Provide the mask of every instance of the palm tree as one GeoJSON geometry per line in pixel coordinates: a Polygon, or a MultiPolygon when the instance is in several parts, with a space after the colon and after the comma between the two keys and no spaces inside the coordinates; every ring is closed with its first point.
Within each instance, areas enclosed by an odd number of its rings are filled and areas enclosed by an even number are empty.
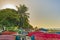
{"type": "Polygon", "coordinates": [[[19,5],[21,6],[17,7],[18,11],[18,13],[20,16],[19,15],[20,20],[19,25],[18,23],[19,27],[20,27],[24,28],[27,24],[28,26],[29,20],[28,21],[29,15],[29,13],[26,13],[28,9],[25,5],[19,5]]]}

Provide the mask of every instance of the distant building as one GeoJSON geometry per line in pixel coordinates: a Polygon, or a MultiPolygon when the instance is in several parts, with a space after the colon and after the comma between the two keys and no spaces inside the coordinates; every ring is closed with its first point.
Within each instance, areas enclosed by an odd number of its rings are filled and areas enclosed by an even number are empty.
{"type": "Polygon", "coordinates": [[[49,30],[44,28],[39,28],[39,31],[46,32],[49,30]]]}

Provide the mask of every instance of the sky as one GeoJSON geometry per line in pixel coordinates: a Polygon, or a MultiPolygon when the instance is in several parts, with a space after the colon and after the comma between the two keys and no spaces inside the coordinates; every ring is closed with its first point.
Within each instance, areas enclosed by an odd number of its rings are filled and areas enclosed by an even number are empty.
{"type": "Polygon", "coordinates": [[[60,0],[0,0],[0,9],[4,7],[6,6],[4,5],[10,4],[14,6],[18,5],[17,6],[20,4],[25,4],[28,8],[29,10],[28,11],[30,14],[30,18],[29,18],[31,26],[32,24],[34,28],[35,27],[37,26],[39,28],[60,28],[60,0]]]}

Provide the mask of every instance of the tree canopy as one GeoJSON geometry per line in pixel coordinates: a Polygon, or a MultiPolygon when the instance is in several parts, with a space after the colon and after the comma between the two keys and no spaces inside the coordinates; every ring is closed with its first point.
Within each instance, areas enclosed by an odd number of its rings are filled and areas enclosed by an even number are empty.
{"type": "Polygon", "coordinates": [[[19,15],[18,15],[16,10],[12,9],[3,9],[1,10],[0,11],[0,25],[3,26],[9,27],[10,26],[14,26],[18,24],[16,22],[20,21],[19,20],[19,15]]]}

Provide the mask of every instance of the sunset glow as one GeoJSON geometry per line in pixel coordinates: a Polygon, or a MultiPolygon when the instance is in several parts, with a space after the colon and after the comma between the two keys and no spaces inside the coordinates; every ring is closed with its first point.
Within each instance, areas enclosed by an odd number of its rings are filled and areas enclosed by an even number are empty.
{"type": "Polygon", "coordinates": [[[3,6],[2,9],[8,8],[15,9],[16,11],[16,7],[14,5],[10,4],[7,4],[3,6]]]}

